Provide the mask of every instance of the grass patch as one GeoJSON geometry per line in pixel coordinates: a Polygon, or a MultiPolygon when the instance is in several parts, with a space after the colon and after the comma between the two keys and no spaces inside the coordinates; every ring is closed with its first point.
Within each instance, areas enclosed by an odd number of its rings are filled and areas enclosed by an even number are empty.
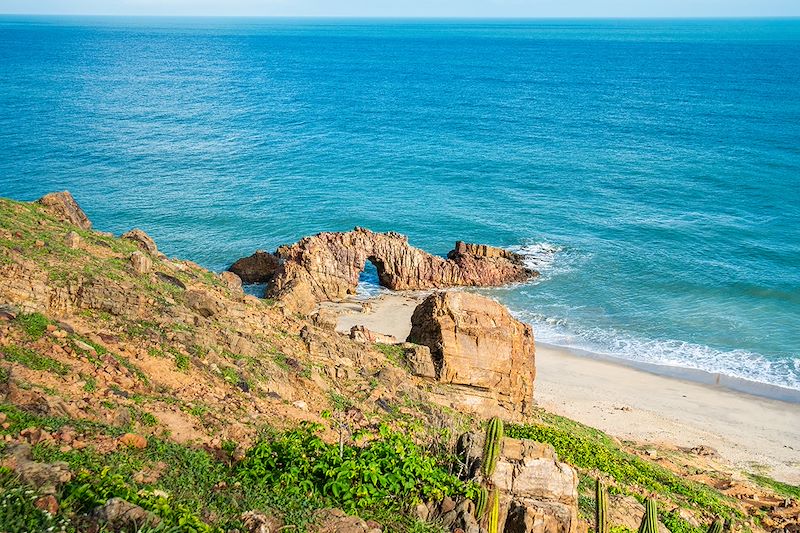
{"type": "Polygon", "coordinates": [[[788,484],[760,475],[751,474],[750,477],[758,484],[773,491],[778,495],[788,498],[792,498],[800,500],[800,486],[792,485],[788,484]]]}
{"type": "Polygon", "coordinates": [[[31,339],[36,340],[40,339],[46,332],[50,321],[41,313],[36,312],[29,314],[21,314],[16,317],[15,322],[20,325],[25,332],[31,339]]]}
{"type": "Polygon", "coordinates": [[[374,346],[385,355],[388,360],[394,365],[402,368],[406,368],[405,350],[401,346],[388,344],[376,343],[374,346]]]}
{"type": "Polygon", "coordinates": [[[33,370],[45,371],[64,376],[72,369],[69,365],[65,364],[27,348],[12,345],[4,347],[0,351],[4,354],[7,361],[19,363],[33,370]]]}

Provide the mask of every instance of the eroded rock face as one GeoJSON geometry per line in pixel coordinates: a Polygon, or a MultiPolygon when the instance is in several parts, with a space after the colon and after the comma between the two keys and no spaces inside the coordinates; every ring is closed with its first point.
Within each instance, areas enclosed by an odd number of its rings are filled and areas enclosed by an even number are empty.
{"type": "Polygon", "coordinates": [[[121,237],[122,238],[134,241],[142,250],[154,256],[158,256],[159,252],[155,242],[145,231],[138,229],[133,229],[123,234],[121,237]]]}
{"type": "Polygon", "coordinates": [[[68,191],[49,193],[36,201],[45,207],[48,211],[61,220],[71,223],[80,228],[86,230],[90,230],[92,226],[91,222],[72,196],[68,191]]]}
{"type": "MultiPolygon", "coordinates": [[[[578,475],[572,467],[559,461],[552,446],[525,439],[504,438],[496,468],[491,480],[494,486],[500,491],[499,532],[512,533],[576,533],[578,529],[578,475]]],[[[485,436],[475,433],[467,433],[460,438],[459,447],[468,464],[480,465],[485,436]]]]}
{"type": "Polygon", "coordinates": [[[482,391],[510,408],[525,412],[532,406],[535,372],[535,351],[532,327],[513,318],[505,307],[494,301],[478,295],[461,292],[438,292],[428,296],[415,310],[411,319],[412,327],[407,341],[429,347],[437,373],[437,379],[442,382],[465,386],[482,391]]]}
{"type": "MultiPolygon", "coordinates": [[[[293,310],[308,313],[319,302],[340,300],[356,291],[360,274],[369,260],[376,266],[381,285],[394,290],[416,290],[462,286],[493,286],[526,280],[538,274],[523,265],[520,257],[504,250],[487,246],[459,243],[446,259],[432,255],[410,245],[406,236],[392,232],[379,234],[363,228],[356,228],[352,231],[321,233],[301,240],[293,245],[281,247],[275,254],[281,261],[271,281],[269,295],[284,300],[293,310]]],[[[247,260],[255,262],[254,255],[233,265],[247,260]]]]}
{"type": "Polygon", "coordinates": [[[276,273],[280,264],[280,259],[275,255],[258,249],[253,255],[237,260],[228,270],[235,274],[245,283],[266,283],[272,280],[276,273]]]}

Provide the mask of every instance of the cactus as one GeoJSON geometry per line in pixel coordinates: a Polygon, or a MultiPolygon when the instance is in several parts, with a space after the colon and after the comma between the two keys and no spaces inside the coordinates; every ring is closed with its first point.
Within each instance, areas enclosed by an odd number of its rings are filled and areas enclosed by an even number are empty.
{"type": "Polygon", "coordinates": [[[484,514],[486,510],[489,497],[488,490],[484,487],[480,487],[475,497],[475,502],[474,516],[476,520],[480,521],[484,514]]]}
{"type": "Polygon", "coordinates": [[[721,520],[717,519],[712,522],[708,530],[708,533],[722,533],[723,529],[723,523],[721,520]]]}
{"type": "Polygon", "coordinates": [[[656,503],[654,499],[650,498],[645,501],[645,513],[638,531],[638,533],[658,533],[658,515],[656,503]]]}
{"type": "Polygon", "coordinates": [[[494,416],[489,422],[487,426],[483,455],[483,473],[486,478],[491,478],[495,470],[500,450],[500,446],[502,441],[504,429],[502,420],[494,416]]]}
{"type": "Polygon", "coordinates": [[[609,533],[608,520],[608,497],[606,489],[599,477],[596,481],[596,489],[595,493],[596,497],[595,528],[595,533],[609,533]]]}
{"type": "Polygon", "coordinates": [[[497,489],[493,489],[491,496],[491,508],[489,513],[488,528],[488,533],[498,533],[499,517],[499,493],[497,489]]]}

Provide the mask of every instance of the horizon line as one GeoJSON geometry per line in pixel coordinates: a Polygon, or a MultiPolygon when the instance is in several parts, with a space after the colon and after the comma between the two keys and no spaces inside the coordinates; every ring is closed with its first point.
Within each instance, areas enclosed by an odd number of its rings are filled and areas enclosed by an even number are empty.
{"type": "Polygon", "coordinates": [[[658,16],[625,15],[609,16],[573,16],[551,15],[529,16],[499,16],[439,15],[431,16],[409,15],[276,15],[244,14],[240,15],[218,14],[160,14],[106,13],[6,13],[0,12],[0,17],[72,17],[141,18],[203,18],[278,19],[316,19],[383,20],[502,20],[506,21],[517,20],[523,21],[542,20],[739,20],[762,19],[800,19],[800,14],[792,15],[680,15],[658,16]]]}

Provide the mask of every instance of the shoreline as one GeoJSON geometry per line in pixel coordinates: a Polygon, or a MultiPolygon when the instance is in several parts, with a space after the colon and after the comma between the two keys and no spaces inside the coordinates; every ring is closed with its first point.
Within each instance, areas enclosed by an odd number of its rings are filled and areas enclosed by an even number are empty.
{"type": "MultiPolygon", "coordinates": [[[[634,361],[536,342],[537,373],[534,397],[537,404],[550,412],[576,420],[622,439],[673,447],[690,448],[702,445],[716,450],[720,458],[740,469],[750,472],[769,471],[769,475],[781,481],[796,484],[800,483],[800,446],[791,443],[800,443],[800,392],[697,370],[634,361]]],[[[338,313],[337,331],[347,333],[352,325],[362,325],[375,332],[392,335],[402,342],[410,329],[410,317],[420,298],[420,293],[386,293],[370,299],[359,298],[324,306],[338,313]]]]}

